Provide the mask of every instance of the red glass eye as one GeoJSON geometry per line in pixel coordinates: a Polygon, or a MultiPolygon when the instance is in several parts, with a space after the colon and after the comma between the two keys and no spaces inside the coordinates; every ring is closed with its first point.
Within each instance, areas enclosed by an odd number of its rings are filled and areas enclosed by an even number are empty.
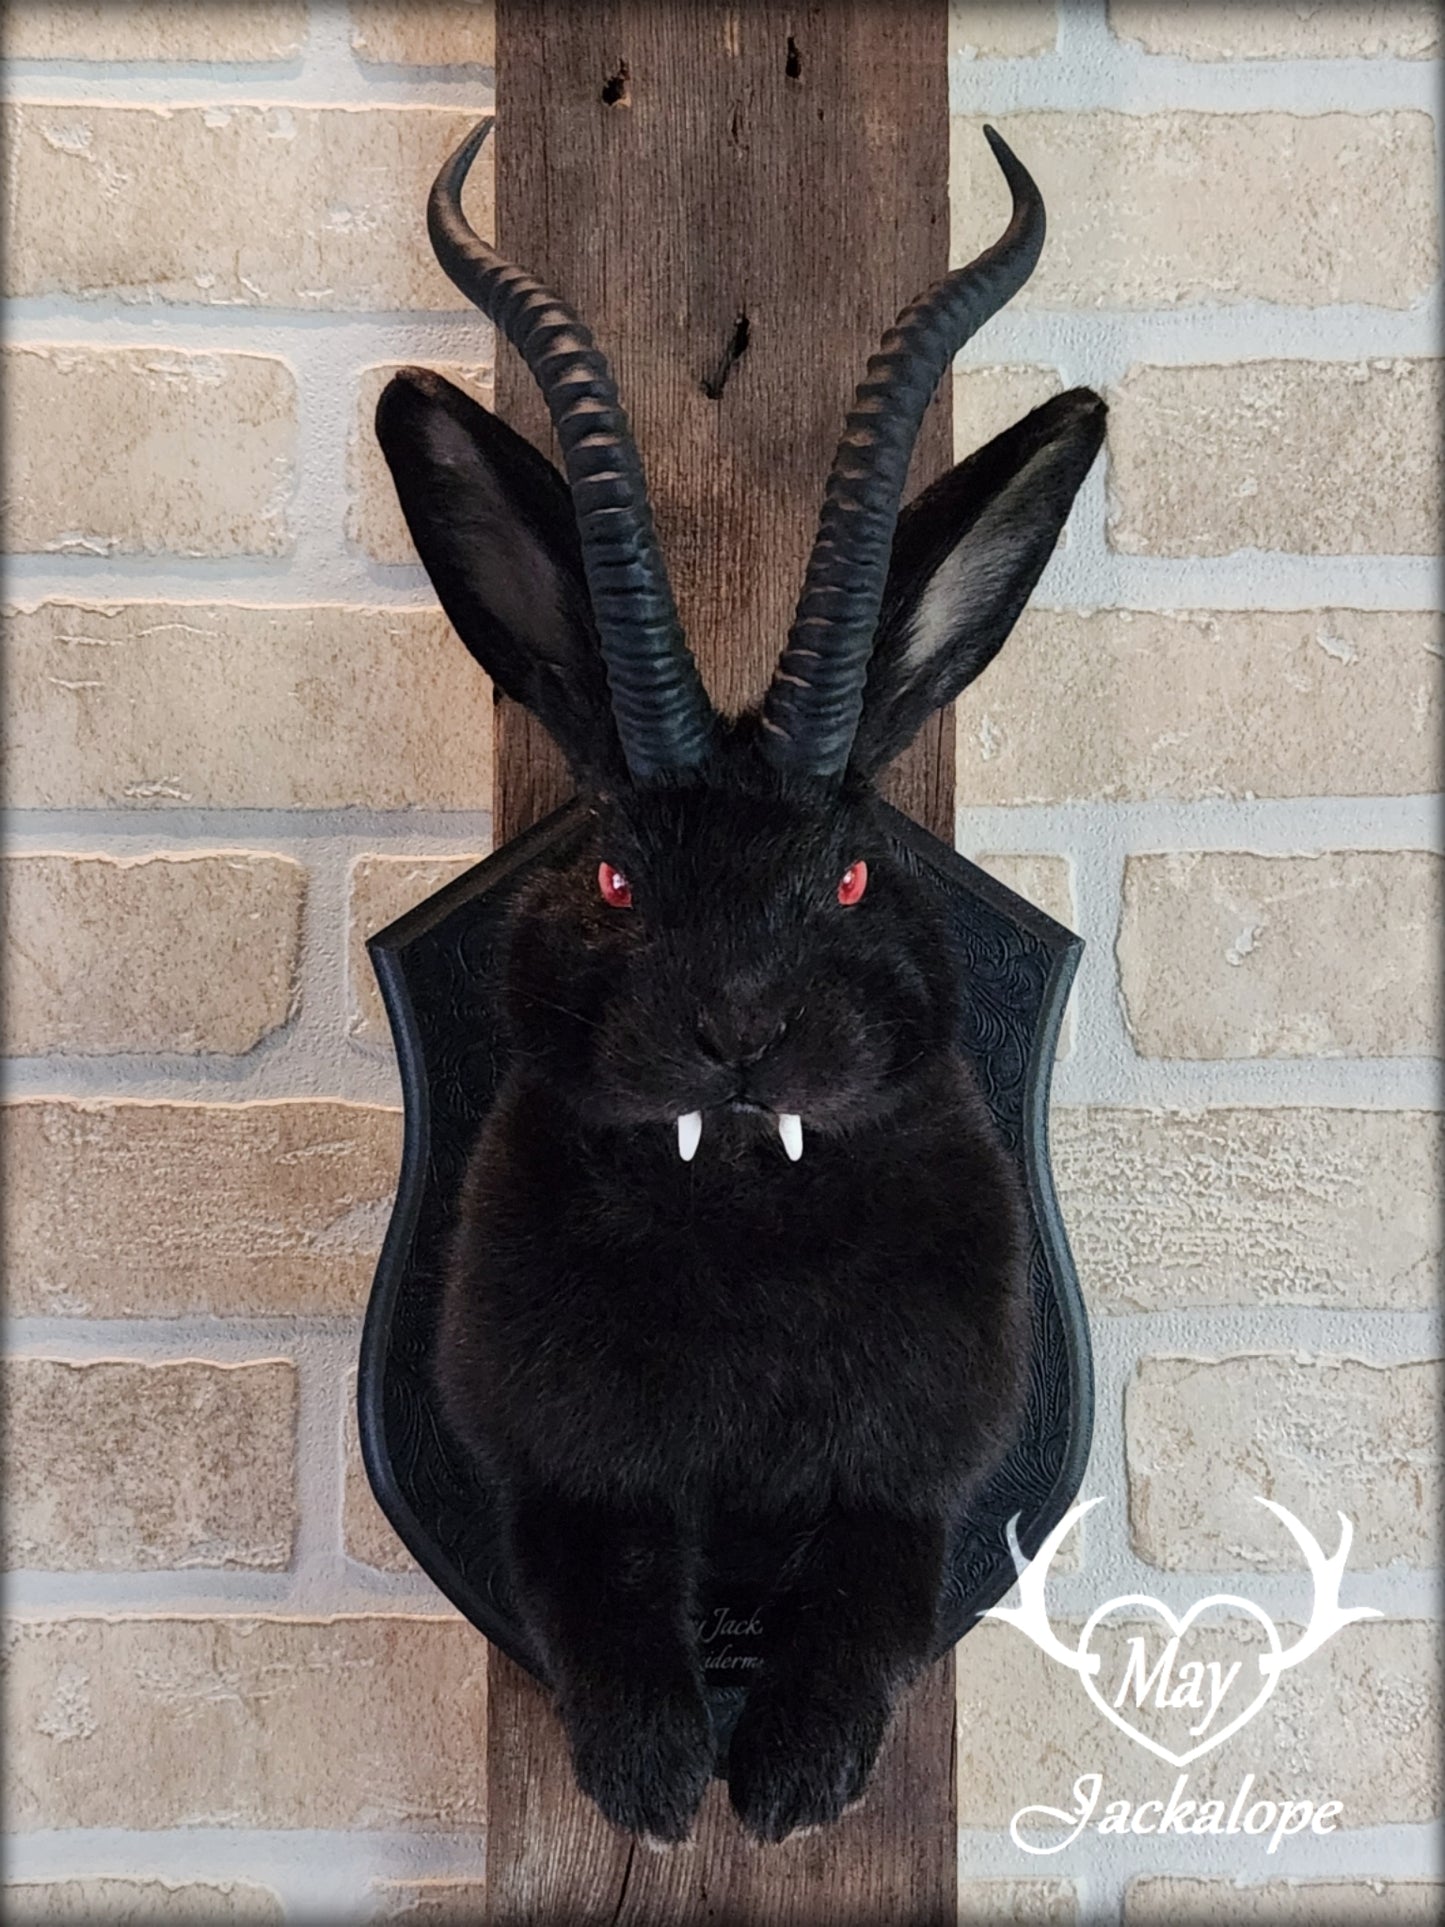
{"type": "Polygon", "coordinates": [[[632,907],[632,888],[625,875],[605,861],[599,864],[597,874],[598,887],[603,898],[609,905],[619,908],[632,907]]]}
{"type": "Polygon", "coordinates": [[[858,860],[847,868],[840,879],[837,890],[838,902],[846,907],[856,904],[864,895],[868,880],[868,867],[866,861],[858,860]]]}

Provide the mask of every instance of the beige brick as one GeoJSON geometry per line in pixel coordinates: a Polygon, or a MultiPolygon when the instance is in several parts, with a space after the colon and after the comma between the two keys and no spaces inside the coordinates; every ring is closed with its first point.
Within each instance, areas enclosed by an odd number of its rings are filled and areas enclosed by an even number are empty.
{"type": "Polygon", "coordinates": [[[175,1927],[190,1927],[191,1922],[246,1923],[281,1922],[284,1917],[280,1899],[272,1890],[247,1882],[169,1882],[158,1879],[110,1877],[17,1882],[4,1887],[5,1919],[13,1927],[73,1927],[80,1921],[88,1927],[152,1927],[152,1923],[175,1923],[175,1927]]]}
{"type": "Polygon", "coordinates": [[[6,58],[111,62],[270,62],[298,54],[306,36],[306,6],[299,0],[111,0],[8,0],[0,17],[0,41],[6,58]]]}
{"type": "MultiPolygon", "coordinates": [[[[1050,213],[1050,243],[1016,304],[1042,308],[1154,308],[1262,300],[1309,308],[1354,301],[1392,308],[1410,308],[1432,288],[1440,266],[1434,219],[1433,124],[1428,113],[1119,113],[1097,110],[1086,113],[1034,112],[1001,116],[995,124],[1038,180],[1050,213]]],[[[982,119],[955,117],[952,124],[953,258],[968,260],[1007,221],[1009,190],[982,135],[982,119]]]]}
{"type": "Polygon", "coordinates": [[[196,856],[155,855],[136,858],[51,854],[3,858],[7,929],[3,1046],[7,1053],[242,1053],[288,1021],[295,1003],[304,871],[288,858],[234,851],[196,856]]]}
{"type": "Polygon", "coordinates": [[[223,1567],[283,1570],[290,1562],[295,1526],[296,1369],[282,1360],[228,1366],[198,1360],[158,1363],[110,1360],[79,1364],[50,1357],[11,1360],[4,1368],[7,1501],[4,1513],[5,1565],[56,1571],[223,1567]]]}
{"type": "Polygon", "coordinates": [[[371,1891],[376,1903],[375,1920],[425,1922],[431,1927],[478,1927],[487,1917],[488,1889],[483,1881],[435,1879],[410,1881],[381,1881],[373,1883],[371,1891]]]}
{"type": "Polygon", "coordinates": [[[1445,1360],[1379,1364],[1345,1358],[1254,1354],[1223,1358],[1145,1357],[1125,1391],[1125,1424],[1132,1542],[1141,1559],[1170,1571],[1298,1570],[1301,1553],[1286,1528],[1254,1500],[1260,1493],[1287,1507],[1333,1551],[1339,1510],[1355,1523],[1350,1568],[1358,1571],[1399,1561],[1416,1567],[1437,1564],[1440,1556],[1441,1444],[1437,1421],[1445,1386],[1445,1360]]]}
{"type": "Polygon", "coordinates": [[[1118,959],[1125,1017],[1136,1047],[1144,1056],[1198,1059],[1274,1056],[1387,1056],[1437,1054],[1440,1048],[1437,942],[1441,919],[1442,859],[1431,851],[1407,851],[1268,856],[1245,853],[1184,853],[1132,857],[1126,862],[1118,959]]]}
{"type": "MultiPolygon", "coordinates": [[[[1067,928],[1073,929],[1075,911],[1069,858],[1059,856],[1011,853],[983,853],[972,858],[983,869],[1067,928]]],[[[1057,1059],[1067,1058],[1072,1052],[1074,1040],[1074,1015],[1072,998],[1065,1011],[1056,1052],[1057,1059]]],[[[977,800],[969,795],[967,802],[977,800]]]]}
{"type": "Polygon", "coordinates": [[[952,389],[954,454],[960,459],[984,444],[1063,389],[1064,383],[1057,369],[1033,364],[1003,364],[964,367],[954,371],[952,389]]]}
{"type": "Polygon", "coordinates": [[[1295,0],[1176,0],[1109,0],[1109,21],[1114,34],[1150,52],[1201,60],[1377,57],[1428,58],[1440,51],[1439,7],[1429,0],[1351,0],[1351,4],[1301,4],[1295,0]]]}
{"type": "Polygon", "coordinates": [[[1436,1927],[1445,1915],[1445,1885],[1427,1881],[1391,1880],[1282,1880],[1253,1885],[1197,1878],[1145,1876],[1131,1882],[1125,1892],[1125,1927],[1250,1927],[1367,1927],[1436,1927]]]}
{"type": "Polygon", "coordinates": [[[376,808],[485,809],[490,807],[492,707],[489,683],[437,609],[128,602],[113,604],[54,601],[8,615],[4,757],[11,805],[46,807],[376,808]]]}
{"type": "Polygon", "coordinates": [[[1438,1113],[1322,1109],[1223,1108],[1191,1113],[1055,1105],[1050,1122],[1052,1162],[1074,1256],[1090,1305],[1099,1310],[1135,1312],[1231,1305],[1309,1306],[1330,1309],[1426,1309],[1436,1303],[1442,1253],[1441,1197],[1445,1192],[1445,1147],[1438,1113]]]}
{"type": "Polygon", "coordinates": [[[1013,805],[1076,800],[1136,801],[1157,798],[1423,794],[1439,788],[1444,730],[1439,616],[1432,613],[1349,610],[1171,612],[1027,610],[1008,644],[957,710],[960,795],[969,803],[1013,805]]]}
{"type": "Polygon", "coordinates": [[[1442,500],[1438,456],[1441,393],[1440,362],[1421,359],[1385,359],[1366,362],[1255,361],[1197,367],[1134,367],[1113,392],[1110,432],[1111,546],[1124,553],[1209,556],[1245,549],[1321,554],[1435,554],[1439,548],[1442,500]]]}
{"type": "Polygon", "coordinates": [[[362,1564],[388,1572],[414,1572],[418,1569],[373,1497],[361,1458],[356,1409],[356,1374],[351,1375],[343,1427],[344,1488],[343,1499],[343,1543],[346,1556],[362,1564]]]}
{"type": "Polygon", "coordinates": [[[329,1618],[138,1616],[11,1620],[6,1632],[11,1824],[22,1829],[55,1827],[478,1828],[485,1819],[485,1641],[461,1617],[388,1614],[329,1618]]]}
{"type": "Polygon", "coordinates": [[[1015,57],[1050,51],[1055,43],[1057,28],[1057,0],[949,0],[949,54],[966,59],[981,57],[1015,57]]]}
{"type": "Polygon", "coordinates": [[[362,856],[352,865],[348,967],[350,988],[351,1034],[360,1041],[379,1044],[389,1041],[391,1033],[366,947],[367,939],[475,865],[485,852],[472,856],[442,858],[362,856]]]}
{"type": "MultiPolygon", "coordinates": [[[[299,105],[115,106],[83,101],[10,108],[15,201],[6,285],[12,295],[65,294],[140,302],[198,303],[207,306],[339,310],[455,309],[467,305],[435,263],[425,232],[425,199],[438,166],[476,120],[473,111],[424,107],[317,108],[299,105]]],[[[491,159],[483,155],[467,205],[482,231],[491,231],[491,159]]]]}
{"type": "Polygon", "coordinates": [[[997,1923],[1047,1923],[1049,1927],[1070,1927],[1078,1918],[1077,1891],[1071,1882],[1060,1880],[965,1880],[960,1881],[958,1916],[959,1927],[997,1927],[997,1923]]]}
{"type": "Polygon", "coordinates": [[[400,1162],[401,1114],[381,1107],[320,1101],[208,1104],[27,1099],[0,1106],[6,1210],[0,1220],[0,1247],[12,1314],[111,1318],[356,1313],[363,1307],[387,1223],[400,1162]]]}
{"type": "Polygon", "coordinates": [[[281,555],[292,547],[287,513],[294,482],[296,383],[289,365],[273,357],[229,352],[193,353],[165,347],[98,348],[53,345],[5,350],[3,513],[6,548],[11,551],[102,555],[139,552],[192,556],[281,555]]]}
{"type": "Polygon", "coordinates": [[[495,63],[495,21],[492,0],[396,0],[351,0],[351,46],[363,61],[386,64],[430,66],[467,65],[491,68],[495,63]]]}
{"type": "MultiPolygon", "coordinates": [[[[490,359],[467,367],[439,363],[374,365],[361,371],[347,457],[349,496],[345,534],[349,543],[379,563],[417,565],[418,559],[396,497],[392,478],[376,439],[373,420],[379,395],[400,366],[420,365],[432,367],[490,408],[493,401],[493,368],[490,359]]],[[[488,354],[495,340],[490,327],[478,317],[477,338],[479,352],[488,354]]]]}
{"type": "Polygon", "coordinates": [[[971,859],[1012,890],[1065,926],[1071,926],[1075,914],[1069,859],[1061,856],[1010,852],[985,852],[971,859]]]}
{"type": "MultiPolygon", "coordinates": [[[[1255,1775],[1252,1800],[1329,1799],[1344,1803],[1336,1824],[1343,1830],[1386,1824],[1431,1822],[1441,1811],[1441,1666],[1437,1628],[1431,1621],[1382,1621],[1349,1624],[1306,1662],[1283,1672],[1273,1693],[1240,1734],[1190,1765],[1188,1798],[1233,1800],[1245,1772],[1255,1775]]],[[[958,1765],[960,1824],[968,1828],[1005,1828],[1019,1808],[1044,1804],[1072,1812],[1074,1783],[1085,1772],[1103,1775],[1102,1801],[1160,1799],[1170,1786],[1172,1769],[1104,1719],[1081,1684],[1016,1629],[985,1621],[958,1648],[959,1704],[958,1765]]],[[[1246,1661],[1261,1650],[1256,1628],[1205,1621],[1210,1651],[1246,1661]]],[[[1056,1618],[1053,1629],[1072,1649],[1081,1629],[1056,1618]]],[[[1149,1621],[1124,1622],[1114,1638],[1149,1630],[1149,1621]]],[[[1292,1645],[1299,1628],[1280,1625],[1282,1644],[1292,1645]]]]}

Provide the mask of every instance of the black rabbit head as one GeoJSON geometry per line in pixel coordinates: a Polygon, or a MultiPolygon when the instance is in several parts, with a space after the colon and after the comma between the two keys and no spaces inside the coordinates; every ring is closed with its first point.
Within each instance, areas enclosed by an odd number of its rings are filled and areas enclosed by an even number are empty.
{"type": "Polygon", "coordinates": [[[1104,403],[1080,388],[1046,402],[899,509],[910,456],[923,411],[958,347],[1025,281],[1043,243],[1043,208],[1031,178],[997,136],[988,134],[1014,196],[1014,216],[998,243],[906,308],[869,365],[835,463],[796,617],[772,683],[758,707],[735,719],[714,712],[681,633],[633,445],[609,370],[584,325],[555,295],[503,261],[471,231],[460,211],[460,185],[491,124],[485,121],[441,171],[428,210],[441,265],[523,353],[548,398],[567,478],[504,423],[436,374],[407,369],[382,394],[376,426],[416,548],[459,635],[505,694],[532,709],[561,746],[593,812],[584,854],[535,883],[514,928],[510,988],[519,1045],[588,1122],[601,1126],[665,1126],[689,1160],[705,1134],[717,1155],[802,1154],[805,1133],[848,1134],[905,1107],[955,1028],[953,978],[930,904],[885,832],[873,780],[933,713],[975,678],[1002,645],[1042,571],[1103,437],[1104,403]]]}

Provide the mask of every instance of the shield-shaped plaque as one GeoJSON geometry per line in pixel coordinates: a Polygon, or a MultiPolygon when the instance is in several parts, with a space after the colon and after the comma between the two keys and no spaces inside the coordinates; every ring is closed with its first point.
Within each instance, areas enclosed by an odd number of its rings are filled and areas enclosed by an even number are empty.
{"type": "MultiPolygon", "coordinates": [[[[367,1471],[379,1505],[418,1564],[471,1622],[522,1666],[546,1679],[515,1610],[495,1495],[479,1482],[442,1422],[431,1375],[445,1256],[467,1158],[499,1084],[506,1059],[500,965],[511,903],[535,867],[566,861],[579,835],[583,812],[575,802],[555,813],[374,937],[369,946],[394,1033],[404,1090],[405,1142],[399,1192],[371,1294],[363,1335],[358,1388],[360,1436],[367,1471]]],[[[963,994],[959,1046],[972,1063],[1003,1140],[1024,1174],[1032,1222],[1033,1361],[1026,1414],[1011,1453],[955,1523],[938,1620],[938,1652],[957,1642],[1007,1591],[1016,1576],[1005,1529],[1016,1514],[1021,1547],[1030,1557],[1073,1500],[1083,1473],[1092,1427],[1092,1369],[1085,1312],[1056,1202],[1046,1147],[1048,1088],[1060,1019],[1082,946],[1078,938],[896,811],[887,822],[900,853],[943,907],[963,994]]],[[[767,1613],[765,1568],[736,1547],[715,1552],[701,1606],[700,1638],[706,1685],[719,1730],[726,1733],[737,1713],[767,1613]]]]}

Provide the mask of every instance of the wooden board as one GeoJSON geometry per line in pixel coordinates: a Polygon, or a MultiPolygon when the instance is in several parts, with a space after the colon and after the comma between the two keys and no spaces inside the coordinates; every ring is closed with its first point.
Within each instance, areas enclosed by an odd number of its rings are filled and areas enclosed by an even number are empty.
{"type": "MultiPolygon", "coordinates": [[[[716,701],[735,709],[759,696],[784,640],[816,526],[822,488],[855,384],[895,311],[948,268],[946,0],[831,0],[811,6],[713,4],[713,0],[498,0],[497,244],[557,288],[584,316],[612,361],[648,472],[656,517],[687,633],[716,701]]],[[[544,1691],[493,1653],[488,1714],[488,1921],[672,1927],[799,1927],[816,1922],[932,1927],[956,1916],[952,1659],[921,1680],[900,1715],[866,1802],[835,1829],[767,1850],[748,1842],[715,1787],[689,1849],[656,1855],[613,1833],[572,1786],[560,1730],[544,1691]]],[[[518,833],[568,794],[561,758],[532,720],[504,702],[497,717],[496,841],[518,833]]],[[[951,843],[954,776],[951,712],[935,719],[886,785],[889,798],[951,843]]],[[[496,402],[506,419],[555,454],[544,407],[519,360],[499,348],[496,402]]],[[[915,484],[949,463],[947,396],[929,412],[915,460],[915,484]]]]}

